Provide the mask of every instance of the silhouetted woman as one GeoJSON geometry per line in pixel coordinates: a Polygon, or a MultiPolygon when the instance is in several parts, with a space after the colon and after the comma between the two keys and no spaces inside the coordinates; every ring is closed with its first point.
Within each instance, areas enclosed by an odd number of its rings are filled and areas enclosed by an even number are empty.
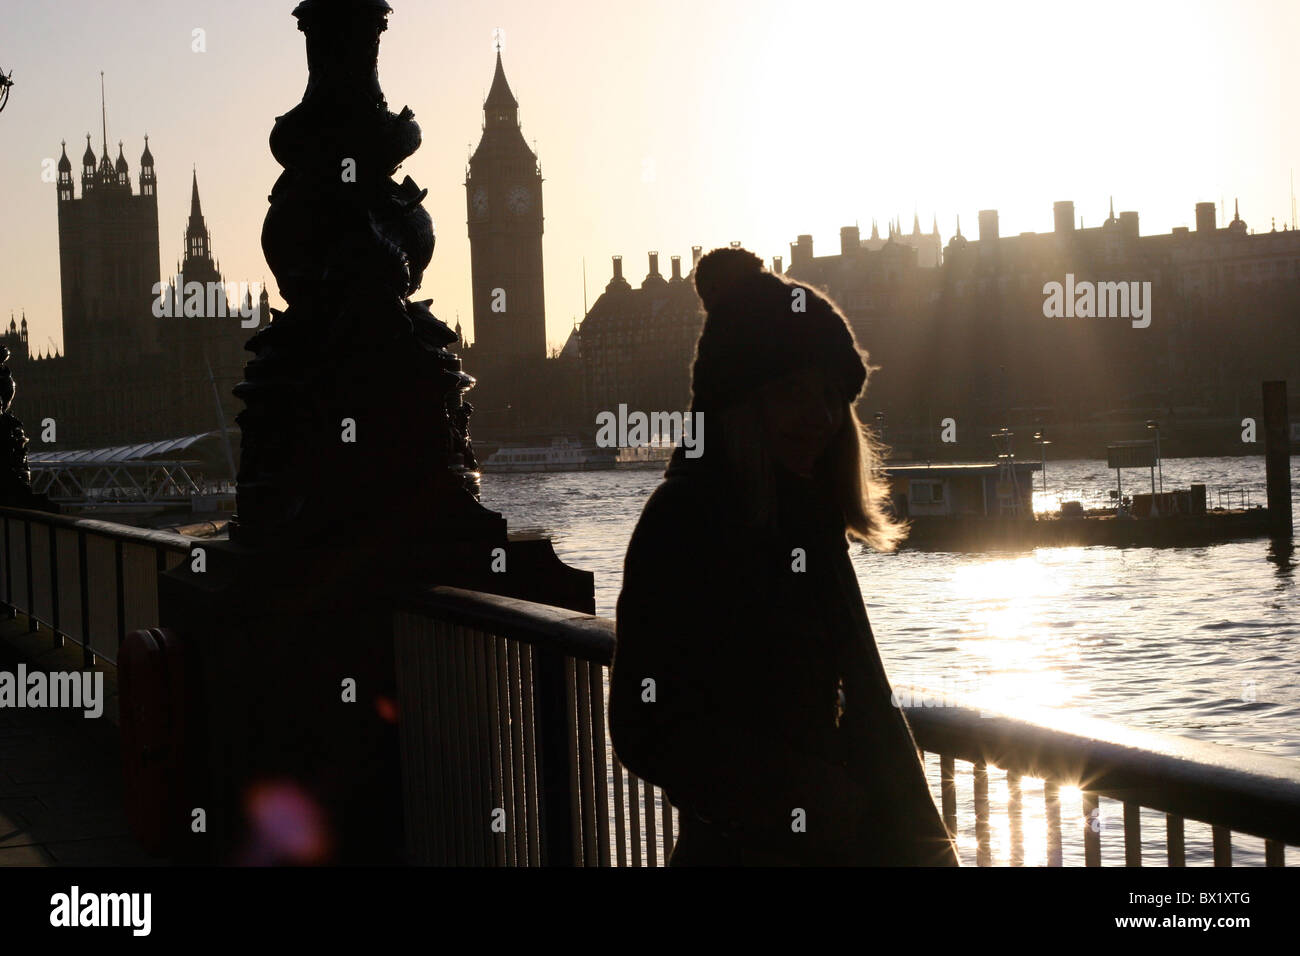
{"type": "Polygon", "coordinates": [[[767,271],[752,252],[717,249],[700,260],[693,280],[708,313],[694,359],[692,412],[703,413],[703,455],[693,459],[677,448],[661,484],[647,502],[628,549],[617,611],[617,646],[611,680],[610,725],[615,752],[633,773],[663,788],[680,813],[680,835],[671,865],[957,865],[955,850],[930,795],[913,737],[900,709],[895,708],[848,552],[848,535],[887,552],[907,534],[883,509],[888,494],[875,469],[879,449],[851,408],[866,383],[868,367],[841,312],[818,291],[767,271]]]}

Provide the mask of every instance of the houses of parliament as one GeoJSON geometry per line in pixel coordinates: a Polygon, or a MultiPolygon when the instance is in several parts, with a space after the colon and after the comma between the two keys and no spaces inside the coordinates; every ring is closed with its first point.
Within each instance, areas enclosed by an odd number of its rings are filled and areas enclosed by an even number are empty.
{"type": "MultiPolygon", "coordinates": [[[[1260,377],[1295,377],[1299,355],[1300,229],[1251,232],[1234,209],[1231,222],[1217,221],[1213,202],[1196,204],[1195,231],[1181,226],[1164,235],[1140,235],[1137,212],[1111,213],[1099,227],[1076,227],[1072,201],[1054,206],[1052,232],[1001,236],[996,209],[980,211],[976,240],[957,234],[943,247],[936,224],[924,233],[916,215],[909,235],[899,221],[863,239],[856,224],[840,229],[838,253],[815,255],[810,233],[791,244],[788,268],[775,256],[771,270],[826,290],[844,311],[859,341],[883,370],[873,378],[872,407],[914,445],[929,444],[940,413],[980,423],[1042,423],[1082,434],[1077,452],[1084,455],[1113,430],[1113,417],[1180,419],[1182,448],[1214,449],[1212,431],[1248,412],[1260,377]],[[1151,281],[1161,310],[1155,327],[1143,336],[1095,321],[1065,325],[1044,320],[1043,283],[1066,276],[1151,281]],[[1207,422],[1204,443],[1190,431],[1192,421],[1207,422]]],[[[88,135],[78,189],[65,145],[56,178],[64,354],[40,354],[29,344],[26,316],[0,331],[18,387],[15,410],[39,451],[53,421],[56,448],[89,448],[175,438],[232,426],[240,405],[231,392],[244,375],[244,343],[270,316],[268,298],[194,312],[154,309],[159,271],[158,176],[146,137],[135,183],[121,142],[113,158],[105,129],[98,156],[88,135]]],[[[704,314],[680,256],[671,256],[666,276],[654,251],[639,289],[625,277],[622,256],[613,257],[611,279],[557,355],[547,355],[543,249],[543,181],[537,155],[527,144],[498,50],[491,88],[483,104],[482,136],[465,170],[466,222],[471,251],[474,342],[453,345],[478,385],[471,391],[473,436],[487,444],[564,433],[590,436],[595,413],[618,407],[680,411],[689,405],[691,361],[704,314]]],[[[202,211],[196,174],[179,273],[189,283],[224,284],[202,211]]],[[[691,246],[691,271],[703,250],[691,246]]]]}
{"type": "MultiPolygon", "coordinates": [[[[13,411],[24,421],[33,453],[45,448],[64,450],[140,443],[230,428],[242,406],[231,391],[241,381],[248,356],[243,345],[271,315],[265,290],[258,301],[208,303],[200,316],[172,304],[190,300],[190,283],[225,285],[202,211],[196,171],[191,181],[191,207],[178,271],[184,290],[159,283],[158,173],[147,136],[134,180],[123,142],[111,155],[106,120],[98,154],[88,133],[78,178],[64,142],[55,185],[58,215],[63,352],[45,351],[29,339],[27,315],[13,316],[0,340],[10,351],[9,365],[19,388],[13,411]],[[167,309],[154,307],[161,287],[167,309]]],[[[498,52],[494,79],[484,106],[483,137],[467,168],[466,188],[476,342],[457,345],[466,369],[479,380],[473,392],[475,434],[542,430],[576,412],[583,382],[574,339],[561,360],[547,358],[542,246],[542,179],[536,156],[523,139],[518,113],[498,52]]]]}
{"type": "MultiPolygon", "coordinates": [[[[158,176],[147,136],[139,162],[138,191],[134,189],[122,142],[115,160],[109,152],[106,127],[98,157],[87,134],[78,195],[66,142],[58,162],[56,184],[64,351],[44,353],[30,343],[27,316],[13,317],[0,342],[12,352],[9,364],[19,387],[14,410],[25,423],[33,453],[43,448],[73,449],[139,443],[211,431],[232,422],[239,405],[230,392],[242,377],[245,358],[242,345],[256,329],[241,325],[238,301],[205,308],[200,316],[157,317],[154,305],[159,282],[158,176]]],[[[177,266],[187,288],[191,282],[224,284],[201,207],[196,171],[193,176],[183,259],[177,266]]],[[[257,305],[241,303],[262,325],[269,316],[268,298],[264,290],[257,305]]]]}

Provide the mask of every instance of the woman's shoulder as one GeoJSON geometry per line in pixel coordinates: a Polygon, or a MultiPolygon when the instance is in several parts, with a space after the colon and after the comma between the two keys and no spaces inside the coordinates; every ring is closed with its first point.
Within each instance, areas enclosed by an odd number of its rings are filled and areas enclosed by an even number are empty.
{"type": "Polygon", "coordinates": [[[655,489],[647,499],[638,522],[638,528],[643,526],[652,527],[672,525],[684,525],[683,530],[698,528],[707,523],[706,519],[717,512],[715,496],[711,487],[694,476],[684,475],[668,475],[655,489]]]}

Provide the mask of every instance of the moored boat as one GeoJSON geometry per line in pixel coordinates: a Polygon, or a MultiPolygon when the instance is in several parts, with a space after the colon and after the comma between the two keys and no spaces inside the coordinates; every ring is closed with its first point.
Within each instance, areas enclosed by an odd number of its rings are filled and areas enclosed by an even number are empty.
{"type": "Polygon", "coordinates": [[[482,463],[481,470],[485,473],[517,473],[605,470],[614,468],[615,456],[612,450],[602,449],[580,443],[566,437],[559,437],[552,440],[550,446],[503,446],[482,463]]]}

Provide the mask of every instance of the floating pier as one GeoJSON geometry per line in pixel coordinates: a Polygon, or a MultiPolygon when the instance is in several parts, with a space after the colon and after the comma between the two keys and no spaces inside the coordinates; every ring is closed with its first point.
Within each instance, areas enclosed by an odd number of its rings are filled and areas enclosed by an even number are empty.
{"type": "MultiPolygon", "coordinates": [[[[1134,547],[1193,547],[1217,542],[1268,536],[1290,538],[1293,528],[1290,476],[1290,445],[1285,381],[1263,382],[1267,507],[1207,508],[1204,484],[1174,490],[1122,496],[1122,488],[1113,492],[1117,507],[1086,510],[1068,501],[1059,513],[1033,515],[1029,483],[1038,463],[1013,461],[1014,456],[1004,449],[999,463],[955,465],[903,465],[886,468],[895,514],[911,523],[911,533],[901,547],[916,550],[957,551],[1025,550],[1040,547],[1089,546],[1134,547]]],[[[1118,472],[1125,467],[1158,467],[1158,451],[1153,458],[1151,442],[1121,442],[1108,447],[1108,464],[1118,472]]]]}

